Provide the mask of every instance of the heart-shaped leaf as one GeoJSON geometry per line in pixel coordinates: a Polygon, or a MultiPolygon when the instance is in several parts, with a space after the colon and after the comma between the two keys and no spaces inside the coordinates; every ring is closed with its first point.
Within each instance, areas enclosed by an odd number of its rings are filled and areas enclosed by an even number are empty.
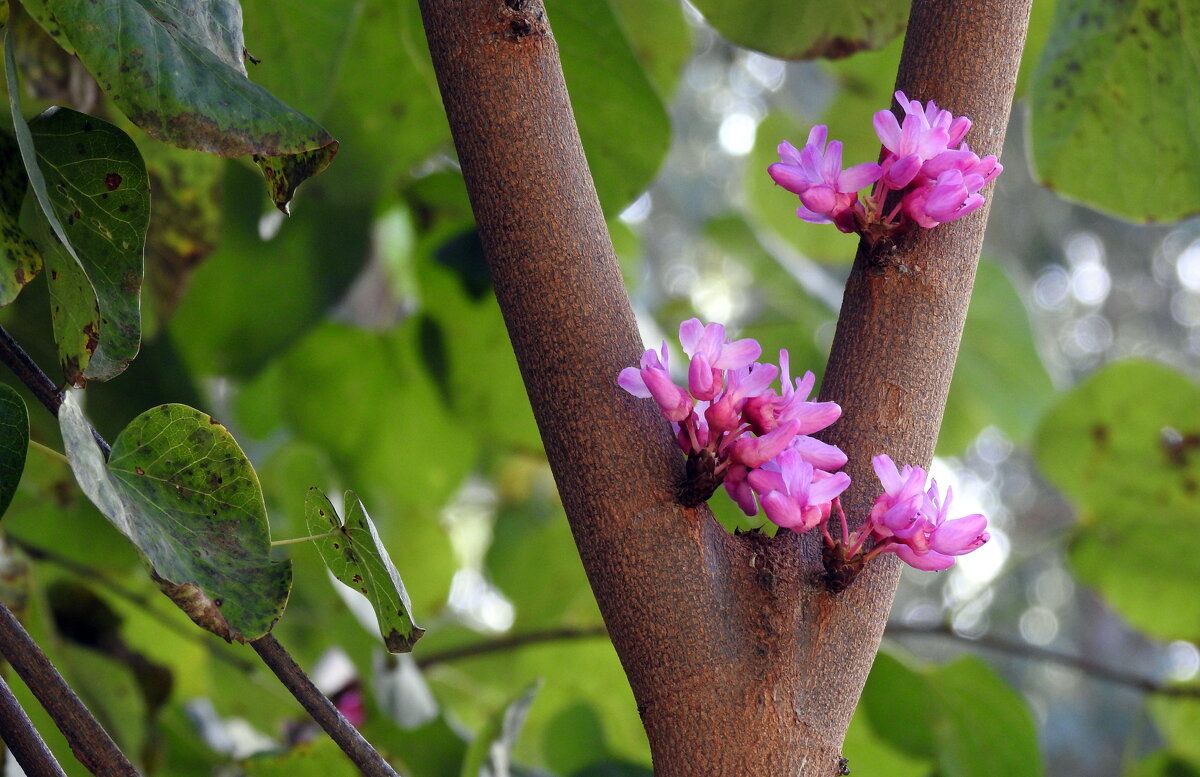
{"type": "Polygon", "coordinates": [[[21,162],[18,144],[8,133],[0,132],[0,307],[13,302],[25,285],[38,275],[43,265],[42,256],[35,243],[19,226],[20,211],[29,184],[21,162]]]}
{"type": "Polygon", "coordinates": [[[253,640],[267,634],[282,614],[291,587],[291,563],[271,560],[269,530],[263,498],[256,473],[230,433],[212,417],[184,405],[161,405],[138,416],[117,437],[107,464],[93,439],[91,429],[72,392],[60,409],[59,418],[67,454],[80,487],[105,516],[138,548],[160,588],[200,626],[231,642],[253,640]]]}
{"type": "Polygon", "coordinates": [[[315,541],[323,561],[338,580],[365,596],[370,602],[376,614],[381,634],[388,650],[394,653],[408,653],[424,633],[411,617],[411,603],[404,585],[360,499],[352,490],[344,494],[345,520],[341,518],[327,497],[318,488],[309,488],[305,502],[306,518],[310,533],[320,536],[315,541]]]}
{"type": "Polygon", "coordinates": [[[107,380],[121,373],[138,353],[141,341],[140,294],[143,276],[143,255],[150,214],[149,184],[145,166],[134,142],[117,126],[67,108],[51,108],[28,123],[42,181],[32,180],[35,191],[44,186],[37,199],[48,202],[54,220],[48,222],[54,236],[41,229],[53,301],[52,316],[62,364],[69,380],[78,386],[88,379],[107,380]]]}
{"type": "Polygon", "coordinates": [[[1195,182],[1200,176],[1200,107],[1191,97],[1200,78],[1200,14],[1195,3],[1179,3],[1168,0],[1134,0],[1116,3],[1106,0],[1061,0],[1057,5],[1053,26],[1034,76],[1031,94],[1031,146],[1036,174],[1040,181],[1067,197],[1126,218],[1149,222],[1170,222],[1200,212],[1195,182]]]}
{"type": "Polygon", "coordinates": [[[256,155],[276,158],[323,150],[324,163],[315,165],[310,161],[294,166],[289,177],[292,189],[306,176],[320,171],[336,151],[337,143],[320,124],[283,103],[247,77],[240,5],[236,0],[180,0],[114,0],[97,4],[80,0],[47,0],[46,5],[68,40],[101,87],[131,120],[151,135],[172,145],[233,157],[256,155]],[[98,34],[98,31],[119,31],[119,35],[98,34]]]}
{"type": "Polygon", "coordinates": [[[29,442],[29,426],[27,409],[19,394],[8,384],[0,384],[0,517],[4,514],[12,500],[22,476],[29,442]]]}
{"type": "Polygon", "coordinates": [[[1200,635],[1200,597],[1196,597],[1196,580],[1200,578],[1200,559],[1193,553],[1173,549],[1177,539],[1200,531],[1200,388],[1185,376],[1164,365],[1142,360],[1127,360],[1108,365],[1066,394],[1048,411],[1037,430],[1034,451],[1043,473],[1075,503],[1079,520],[1069,551],[1070,562],[1082,581],[1097,588],[1108,603],[1137,628],[1159,639],[1197,639],[1200,635]]]}

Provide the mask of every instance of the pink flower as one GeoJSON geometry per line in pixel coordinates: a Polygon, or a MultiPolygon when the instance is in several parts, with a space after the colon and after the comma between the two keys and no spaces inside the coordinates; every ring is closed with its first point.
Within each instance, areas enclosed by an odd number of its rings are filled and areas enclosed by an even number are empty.
{"type": "Polygon", "coordinates": [[[829,517],[831,502],[850,485],[850,477],[844,473],[832,474],[815,469],[793,450],[787,450],[760,469],[749,472],[749,482],[760,494],[764,511],[769,519],[777,525],[801,533],[814,528],[829,517]]]}
{"type": "Polygon", "coordinates": [[[679,338],[685,354],[690,357],[689,370],[689,389],[693,397],[700,400],[711,400],[722,390],[721,378],[723,371],[737,369],[748,366],[761,354],[761,346],[754,340],[748,338],[730,342],[725,337],[725,326],[713,322],[705,326],[696,317],[680,323],[679,338]]]}
{"type": "Polygon", "coordinates": [[[800,422],[799,434],[813,434],[833,424],[841,415],[841,407],[835,402],[809,402],[808,399],[815,384],[815,376],[810,370],[792,386],[788,351],[780,350],[781,385],[782,393],[778,394],[770,387],[746,401],[742,415],[756,434],[766,434],[782,423],[792,420],[800,422]]]}
{"type": "Polygon", "coordinates": [[[935,480],[925,492],[926,473],[922,468],[906,466],[899,472],[889,457],[882,455],[873,458],[873,465],[885,490],[876,500],[865,527],[878,542],[871,555],[893,551],[904,561],[917,569],[936,570],[948,568],[955,563],[955,556],[964,554],[978,548],[990,538],[986,528],[986,518],[979,513],[947,521],[953,494],[949,488],[943,503],[935,480]]]}
{"type": "Polygon", "coordinates": [[[939,174],[936,180],[928,181],[904,196],[902,203],[905,213],[922,227],[931,228],[939,224],[957,219],[976,210],[984,204],[984,198],[978,192],[987,183],[982,175],[974,174],[964,175],[959,169],[950,169],[939,174]]]}
{"type": "Polygon", "coordinates": [[[778,368],[773,365],[756,363],[748,367],[727,371],[727,388],[710,406],[704,413],[709,427],[720,432],[731,432],[742,427],[743,421],[743,408],[746,403],[763,392],[778,375],[778,368]]]}
{"type": "Polygon", "coordinates": [[[762,466],[789,447],[796,435],[796,431],[799,427],[797,422],[791,421],[762,436],[743,435],[734,442],[728,458],[733,462],[753,469],[762,466]]]}
{"type": "Polygon", "coordinates": [[[661,357],[652,349],[645,350],[640,363],[640,368],[624,368],[618,376],[618,385],[634,396],[644,398],[653,397],[665,417],[672,421],[679,422],[687,418],[692,412],[693,401],[686,391],[672,382],[668,367],[668,350],[665,340],[661,348],[661,357]]]}
{"type": "Polygon", "coordinates": [[[768,166],[768,172],[776,183],[799,196],[803,205],[796,210],[799,217],[812,223],[837,223],[840,227],[851,222],[846,218],[857,201],[857,192],[877,180],[881,173],[879,164],[867,162],[842,170],[842,142],[830,140],[826,146],[827,130],[826,125],[816,125],[811,130],[805,147],[799,151],[787,141],[782,142],[777,149],[782,161],[768,166]]]}

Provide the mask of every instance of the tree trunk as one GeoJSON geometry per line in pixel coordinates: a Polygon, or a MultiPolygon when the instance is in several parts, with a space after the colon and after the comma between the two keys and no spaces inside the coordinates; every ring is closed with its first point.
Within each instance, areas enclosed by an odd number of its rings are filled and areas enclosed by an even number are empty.
{"type": "MultiPolygon", "coordinates": [[[[777,538],[726,534],[706,507],[686,510],[674,498],[684,459],[653,404],[627,396],[614,382],[620,369],[637,363],[643,348],[579,140],[548,20],[540,0],[420,0],[432,57],[498,299],[585,569],[638,704],[659,777],[686,775],[816,776],[838,775],[841,743],[880,639],[897,579],[895,564],[876,562],[845,592],[833,595],[813,581],[821,563],[816,539],[784,532],[777,538]]],[[[886,451],[904,463],[926,464],[932,452],[964,317],[986,216],[982,213],[913,237],[890,256],[860,251],[846,296],[824,392],[847,409],[829,437],[851,456],[851,474],[863,483],[846,501],[859,514],[870,497],[870,456],[886,451]]],[[[971,137],[982,153],[999,152],[1013,91],[1030,0],[949,3],[927,0],[914,6],[899,84],[915,99],[932,99],[975,120],[971,137]]]]}

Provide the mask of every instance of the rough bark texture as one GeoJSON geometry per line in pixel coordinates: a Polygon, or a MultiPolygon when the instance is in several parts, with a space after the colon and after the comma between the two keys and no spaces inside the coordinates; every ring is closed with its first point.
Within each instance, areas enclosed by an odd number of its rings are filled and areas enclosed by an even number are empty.
{"type": "MultiPolygon", "coordinates": [[[[816,543],[785,532],[777,539],[728,535],[705,508],[685,509],[674,500],[684,461],[652,403],[633,399],[616,387],[616,374],[639,359],[642,346],[582,151],[545,10],[538,0],[420,0],[436,72],[502,311],[586,571],[639,706],[659,777],[682,775],[829,776],[840,774],[840,746],[881,635],[895,585],[896,569],[876,563],[848,591],[832,595],[813,582],[821,564],[816,543]]],[[[884,450],[911,463],[927,463],[932,451],[969,294],[985,216],[980,214],[904,244],[886,260],[860,252],[846,300],[825,392],[848,408],[834,438],[857,463],[853,473],[866,482],[870,455],[884,450]]],[[[1029,0],[949,3],[932,0],[916,5],[900,83],[916,99],[931,99],[977,120],[971,139],[985,152],[999,151],[1012,94],[1029,0]]],[[[870,495],[859,489],[850,500],[859,507],[870,495]]]]}

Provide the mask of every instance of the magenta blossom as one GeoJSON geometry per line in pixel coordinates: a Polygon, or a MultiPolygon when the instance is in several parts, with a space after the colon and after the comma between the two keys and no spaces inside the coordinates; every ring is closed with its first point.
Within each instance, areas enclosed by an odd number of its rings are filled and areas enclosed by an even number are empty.
{"type": "Polygon", "coordinates": [[[853,231],[852,209],[857,202],[857,192],[878,179],[881,173],[879,165],[870,161],[842,170],[842,143],[836,140],[827,142],[827,126],[816,125],[811,130],[805,147],[799,151],[785,140],[777,148],[781,161],[768,166],[768,172],[776,183],[799,196],[802,204],[796,211],[799,217],[812,223],[835,223],[843,231],[853,231]]]}
{"type": "Polygon", "coordinates": [[[930,228],[966,215],[980,208],[984,203],[984,198],[978,192],[987,183],[983,177],[975,174],[967,175],[956,169],[951,169],[940,174],[936,180],[927,181],[904,196],[902,203],[905,213],[922,227],[930,228]]]}
{"type": "Polygon", "coordinates": [[[954,557],[977,549],[990,538],[985,517],[977,514],[947,521],[953,491],[948,489],[943,502],[935,480],[925,491],[926,472],[921,468],[906,466],[899,472],[889,457],[882,455],[872,460],[885,491],[877,499],[856,544],[860,545],[869,533],[876,541],[875,548],[867,554],[867,558],[886,552],[893,552],[909,565],[922,570],[938,570],[948,568],[956,562],[954,557]]]}
{"type": "Polygon", "coordinates": [[[849,476],[841,472],[833,474],[815,469],[794,450],[789,449],[781,453],[776,459],[749,473],[750,483],[760,495],[764,511],[769,519],[777,525],[801,533],[816,527],[829,518],[833,499],[837,498],[850,484],[849,476]]]}
{"type": "Polygon", "coordinates": [[[842,232],[857,232],[873,243],[897,240],[915,224],[928,229],[966,215],[980,208],[985,200],[979,191],[1004,169],[992,155],[980,159],[963,140],[971,127],[970,119],[939,108],[933,101],[910,100],[901,90],[894,94],[903,112],[899,119],[890,109],[876,112],[872,122],[883,148],[880,164],[864,163],[842,170],[842,143],[827,140],[827,128],[820,124],[811,130],[806,146],[799,151],[785,141],[777,147],[782,161],[767,168],[775,182],[800,196],[802,204],[796,215],[813,223],[833,223],[842,232]],[[874,182],[870,195],[860,200],[858,190],[874,182]]]}

